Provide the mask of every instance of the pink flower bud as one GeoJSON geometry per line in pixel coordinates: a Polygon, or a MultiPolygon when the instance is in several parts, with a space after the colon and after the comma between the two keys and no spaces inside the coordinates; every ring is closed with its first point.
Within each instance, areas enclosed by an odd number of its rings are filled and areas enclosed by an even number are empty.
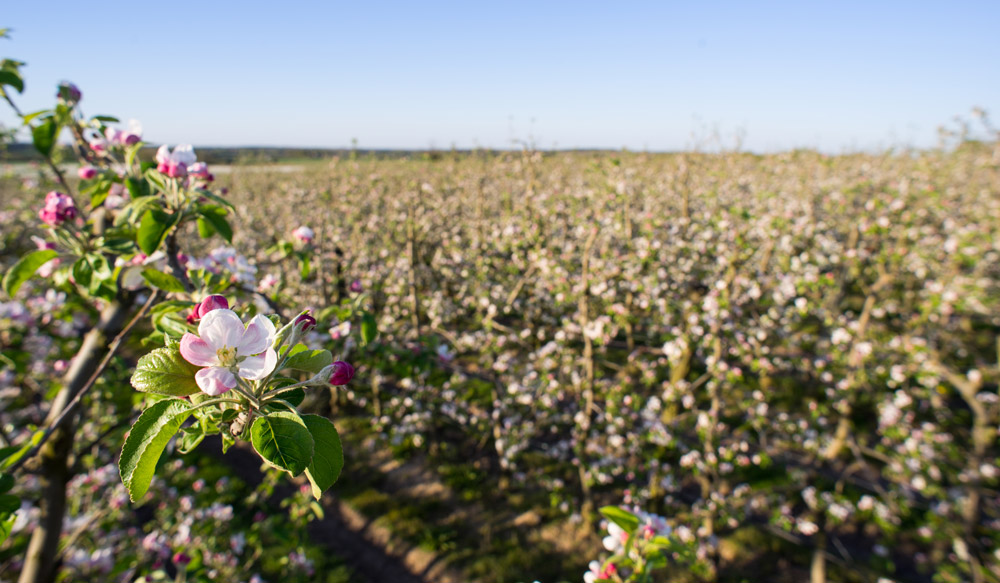
{"type": "Polygon", "coordinates": [[[216,309],[229,309],[229,305],[227,299],[221,295],[211,295],[202,300],[202,301],[198,306],[198,318],[203,318],[208,313],[216,309]]]}
{"type": "Polygon", "coordinates": [[[354,293],[360,293],[363,289],[363,285],[359,279],[354,279],[356,280],[352,281],[349,287],[350,291],[354,293]]]}
{"type": "Polygon", "coordinates": [[[355,373],[354,367],[348,363],[343,361],[337,361],[333,363],[334,370],[330,378],[330,384],[335,386],[346,385],[353,377],[355,373]]]}
{"type": "Polygon", "coordinates": [[[173,563],[179,566],[185,566],[191,562],[191,558],[183,552],[178,552],[173,555],[173,563]]]}
{"type": "Polygon", "coordinates": [[[294,325],[300,329],[302,333],[307,332],[316,327],[317,323],[316,319],[308,313],[305,313],[298,316],[294,321],[294,325]]]}
{"type": "Polygon", "coordinates": [[[87,180],[93,179],[97,174],[97,169],[91,166],[84,166],[78,169],[78,174],[79,178],[87,180]]]}
{"type": "Polygon", "coordinates": [[[162,161],[158,163],[157,167],[157,171],[162,173],[165,174],[168,172],[169,168],[169,162],[165,161],[162,161]]]}
{"type": "Polygon", "coordinates": [[[187,174],[187,167],[185,163],[181,162],[170,161],[167,165],[167,169],[166,174],[173,178],[184,178],[187,174]]]}
{"type": "Polygon", "coordinates": [[[82,93],[75,84],[64,81],[59,84],[56,97],[61,101],[66,103],[72,106],[79,102],[82,97],[82,93]]]}

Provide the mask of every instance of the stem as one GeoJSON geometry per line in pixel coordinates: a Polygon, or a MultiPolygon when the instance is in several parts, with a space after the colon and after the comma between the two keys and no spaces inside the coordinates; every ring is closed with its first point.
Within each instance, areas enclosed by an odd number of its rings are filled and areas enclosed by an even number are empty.
{"type": "MultiPolygon", "coordinates": [[[[43,157],[50,168],[55,174],[59,183],[66,192],[67,195],[74,199],[74,205],[78,207],[80,206],[76,204],[75,197],[63,174],[58,168],[53,161],[50,154],[44,154],[43,157]]],[[[6,92],[0,92],[6,101],[18,116],[23,120],[24,115],[12,100],[6,92]]]]}
{"type": "Polygon", "coordinates": [[[257,398],[253,395],[252,391],[249,387],[240,386],[246,384],[244,380],[236,374],[237,384],[233,389],[245,397],[253,407],[253,408],[258,409],[260,408],[260,403],[257,398]]]}
{"type": "Polygon", "coordinates": [[[217,404],[222,403],[231,403],[239,405],[243,405],[243,402],[235,399],[221,398],[211,399],[200,403],[191,409],[191,411],[199,410],[208,406],[217,404]]]}
{"type": "Polygon", "coordinates": [[[269,402],[275,402],[285,406],[291,411],[297,411],[296,407],[287,401],[282,399],[274,398],[269,400],[269,402]]]}
{"type": "Polygon", "coordinates": [[[279,389],[270,392],[263,396],[260,404],[264,404],[282,394],[298,388],[309,386],[311,379],[310,380],[304,381],[283,387],[279,389]]]}

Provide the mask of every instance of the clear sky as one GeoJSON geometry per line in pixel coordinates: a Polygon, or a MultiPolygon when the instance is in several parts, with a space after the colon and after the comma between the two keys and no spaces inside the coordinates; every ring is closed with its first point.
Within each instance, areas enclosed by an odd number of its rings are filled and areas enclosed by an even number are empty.
{"type": "MultiPolygon", "coordinates": [[[[817,1],[781,2],[561,1],[365,2],[284,0],[227,2],[105,2],[0,0],[0,27],[12,28],[12,39],[0,41],[0,56],[25,60],[26,92],[17,99],[25,112],[51,105],[58,80],[72,80],[84,91],[83,112],[139,119],[149,142],[320,147],[391,148],[510,147],[513,140],[532,141],[541,148],[587,147],[670,150],[712,145],[716,133],[729,148],[742,133],[744,148],[762,152],[806,146],[832,152],[937,143],[937,127],[979,105],[1000,120],[1000,1],[938,2],[817,1]]],[[[14,116],[0,107],[0,122],[10,126],[14,116]]]]}

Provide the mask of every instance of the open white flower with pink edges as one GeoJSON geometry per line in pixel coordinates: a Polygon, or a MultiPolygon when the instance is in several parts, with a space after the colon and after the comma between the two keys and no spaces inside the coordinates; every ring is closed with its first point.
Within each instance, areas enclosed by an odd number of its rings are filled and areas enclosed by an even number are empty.
{"type": "Polygon", "coordinates": [[[236,313],[228,309],[214,309],[203,316],[198,326],[198,335],[187,333],[181,338],[180,351],[183,358],[192,364],[204,367],[196,373],[195,380],[200,389],[208,395],[218,396],[237,386],[237,376],[249,380],[260,380],[273,371],[277,363],[277,354],[272,346],[276,333],[275,325],[263,315],[257,315],[245,326],[236,313]]]}

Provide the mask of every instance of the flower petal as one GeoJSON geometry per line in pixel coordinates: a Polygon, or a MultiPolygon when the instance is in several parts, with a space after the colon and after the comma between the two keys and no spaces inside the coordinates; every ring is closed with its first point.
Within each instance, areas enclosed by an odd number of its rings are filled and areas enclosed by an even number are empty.
{"type": "Polygon", "coordinates": [[[237,356],[244,356],[257,355],[271,347],[276,331],[274,324],[269,319],[262,315],[256,315],[248,324],[238,347],[237,356]]]}
{"type": "Polygon", "coordinates": [[[199,370],[195,375],[196,383],[203,392],[211,396],[218,396],[228,391],[237,385],[236,377],[227,369],[220,367],[209,367],[199,370]]]}
{"type": "Polygon", "coordinates": [[[273,371],[277,363],[277,352],[272,348],[268,348],[264,353],[257,356],[250,356],[241,361],[239,365],[239,376],[246,379],[253,380],[258,380],[263,378],[273,371]]]}
{"type": "Polygon", "coordinates": [[[216,366],[219,364],[216,350],[211,347],[207,342],[195,335],[190,333],[185,333],[180,342],[180,352],[183,358],[192,364],[199,366],[216,366]]]}
{"type": "Polygon", "coordinates": [[[204,315],[199,324],[199,335],[214,351],[225,347],[232,348],[239,346],[244,332],[244,327],[242,321],[232,310],[224,309],[215,309],[204,315]]]}
{"type": "Polygon", "coordinates": [[[164,144],[158,148],[155,158],[158,163],[165,163],[169,161],[170,157],[170,149],[168,145],[164,144]]]}

